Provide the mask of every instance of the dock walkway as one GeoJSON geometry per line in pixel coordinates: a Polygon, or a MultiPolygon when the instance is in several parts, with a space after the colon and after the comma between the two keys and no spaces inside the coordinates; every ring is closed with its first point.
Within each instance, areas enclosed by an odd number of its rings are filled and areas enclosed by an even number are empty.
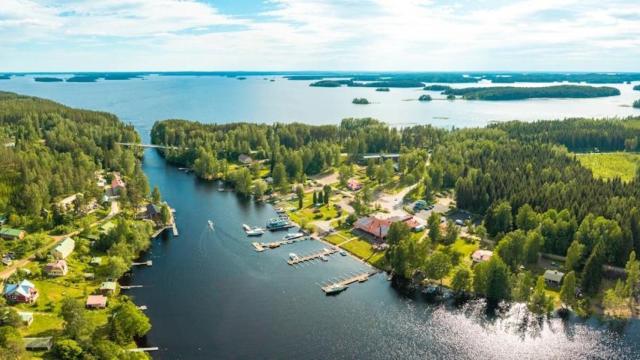
{"type": "Polygon", "coordinates": [[[269,249],[274,249],[279,247],[283,245],[291,244],[302,241],[308,240],[312,239],[308,236],[300,236],[300,237],[284,240],[272,242],[253,242],[252,244],[257,252],[262,252],[269,249]]]}
{"type": "Polygon", "coordinates": [[[290,259],[286,262],[290,265],[295,265],[310,261],[317,260],[315,259],[320,259],[321,257],[331,255],[337,252],[338,252],[338,250],[332,247],[328,249],[326,249],[326,248],[318,252],[313,253],[309,255],[297,257],[292,259],[290,259]]]}
{"type": "Polygon", "coordinates": [[[341,286],[347,286],[356,282],[364,282],[368,280],[372,276],[378,273],[378,271],[371,271],[352,275],[347,277],[336,281],[333,281],[321,287],[324,292],[326,293],[330,292],[332,287],[341,286]]]}

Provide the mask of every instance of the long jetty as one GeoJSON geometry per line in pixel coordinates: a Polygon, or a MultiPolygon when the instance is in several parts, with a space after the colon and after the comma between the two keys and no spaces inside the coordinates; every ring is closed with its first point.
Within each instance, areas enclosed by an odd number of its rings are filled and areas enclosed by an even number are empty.
{"type": "Polygon", "coordinates": [[[312,239],[310,237],[305,235],[298,236],[300,237],[295,238],[278,241],[272,242],[253,242],[252,244],[257,252],[262,252],[269,249],[273,249],[278,248],[283,245],[291,244],[302,241],[308,240],[312,239]]]}
{"type": "Polygon", "coordinates": [[[326,249],[326,248],[318,252],[313,253],[309,255],[296,257],[287,261],[288,265],[295,265],[310,261],[316,260],[321,258],[325,256],[331,255],[337,252],[338,250],[332,247],[328,249],[326,249]]]}
{"type": "Polygon", "coordinates": [[[370,272],[365,272],[347,276],[347,277],[339,279],[335,281],[331,281],[327,284],[320,288],[326,293],[331,292],[331,288],[338,286],[347,286],[354,283],[359,282],[365,282],[372,276],[378,273],[378,271],[368,271],[370,272]]]}

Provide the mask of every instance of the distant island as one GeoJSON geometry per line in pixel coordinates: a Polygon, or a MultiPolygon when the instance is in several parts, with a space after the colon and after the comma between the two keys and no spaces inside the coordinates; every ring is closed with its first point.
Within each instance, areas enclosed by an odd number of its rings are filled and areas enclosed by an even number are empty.
{"type": "Polygon", "coordinates": [[[388,92],[391,90],[387,87],[380,87],[382,88],[377,88],[376,91],[381,92],[388,92]]]}
{"type": "Polygon", "coordinates": [[[532,98],[589,98],[613,96],[620,95],[620,91],[612,87],[597,87],[581,85],[557,85],[555,86],[533,87],[476,87],[452,89],[445,90],[442,94],[449,95],[456,95],[468,100],[488,100],[492,101],[505,100],[518,100],[532,98]]]}
{"type": "Polygon", "coordinates": [[[417,99],[420,101],[431,101],[432,99],[433,98],[429,95],[422,95],[417,99]]]}
{"type": "Polygon", "coordinates": [[[422,87],[425,85],[421,82],[416,80],[405,80],[399,79],[401,80],[389,80],[369,82],[352,82],[346,85],[352,87],[373,87],[377,88],[379,87],[396,88],[407,88],[422,87]]]}
{"type": "Polygon", "coordinates": [[[98,77],[88,76],[74,76],[72,77],[67,79],[67,82],[93,82],[97,81],[98,77]]]}
{"type": "Polygon", "coordinates": [[[354,98],[352,101],[353,104],[357,104],[362,105],[370,104],[370,102],[365,98],[354,98]]]}
{"type": "Polygon", "coordinates": [[[8,80],[12,77],[10,75],[4,74],[0,74],[0,80],[8,80]]]}
{"type": "Polygon", "coordinates": [[[637,85],[633,87],[633,91],[634,90],[640,91],[640,85],[637,85]]]}
{"type": "Polygon", "coordinates": [[[309,86],[314,87],[339,87],[343,85],[347,85],[351,83],[351,80],[321,80],[310,84],[309,86]]]}
{"type": "Polygon", "coordinates": [[[428,91],[443,91],[451,89],[451,87],[447,85],[445,85],[433,84],[435,85],[431,85],[423,87],[423,90],[428,91]]]}
{"type": "Polygon", "coordinates": [[[635,101],[634,102],[632,106],[635,108],[639,108],[640,110],[640,99],[635,101]]]}
{"type": "Polygon", "coordinates": [[[63,79],[54,77],[36,77],[33,79],[37,82],[60,82],[64,81],[63,79]]]}

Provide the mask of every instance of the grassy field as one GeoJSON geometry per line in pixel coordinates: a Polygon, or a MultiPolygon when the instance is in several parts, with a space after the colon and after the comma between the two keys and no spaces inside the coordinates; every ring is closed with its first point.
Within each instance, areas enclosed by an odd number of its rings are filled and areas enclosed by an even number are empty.
{"type": "Polygon", "coordinates": [[[582,165],[592,170],[594,176],[601,178],[611,179],[619,176],[623,181],[631,181],[635,175],[636,169],[640,161],[640,153],[630,153],[618,152],[616,153],[606,153],[578,154],[578,158],[582,165]]]}

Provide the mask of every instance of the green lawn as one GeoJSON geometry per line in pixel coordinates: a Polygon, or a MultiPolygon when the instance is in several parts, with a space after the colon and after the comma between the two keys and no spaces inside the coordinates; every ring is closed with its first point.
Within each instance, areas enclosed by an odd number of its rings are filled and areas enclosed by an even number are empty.
{"type": "Polygon", "coordinates": [[[624,181],[631,181],[635,175],[636,168],[640,162],[640,153],[630,153],[619,152],[615,153],[604,153],[600,154],[596,153],[588,154],[578,154],[578,158],[582,165],[592,170],[595,177],[610,179],[612,178],[619,177],[624,181]]]}
{"type": "Polygon", "coordinates": [[[354,239],[346,243],[342,246],[345,250],[364,260],[365,260],[375,266],[380,267],[384,259],[384,252],[374,252],[374,251],[370,243],[364,240],[360,239],[354,239]]]}

